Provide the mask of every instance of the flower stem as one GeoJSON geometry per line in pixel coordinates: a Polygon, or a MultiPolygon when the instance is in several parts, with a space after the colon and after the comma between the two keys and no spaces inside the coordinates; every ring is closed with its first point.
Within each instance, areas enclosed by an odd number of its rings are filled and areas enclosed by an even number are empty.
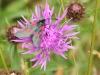
{"type": "MultiPolygon", "coordinates": [[[[62,0],[61,1],[61,2],[63,13],[64,11],[64,4],[62,0]]],[[[65,16],[65,22],[67,20],[65,16]]]]}
{"type": "Polygon", "coordinates": [[[1,4],[2,0],[0,0],[0,13],[1,11],[1,4]]]}
{"type": "MultiPolygon", "coordinates": [[[[75,54],[73,49],[73,55],[74,63],[76,70],[76,75],[78,75],[78,69],[76,65],[76,61],[75,57],[74,53],[75,54]]],[[[72,43],[71,42],[71,44],[72,44],[72,43]]]]}
{"type": "Polygon", "coordinates": [[[92,39],[90,51],[89,62],[87,75],[90,75],[92,63],[92,55],[94,47],[95,36],[96,30],[97,19],[98,11],[98,6],[99,0],[96,0],[95,10],[94,17],[94,21],[92,34],[92,39]]]}
{"type": "Polygon", "coordinates": [[[27,62],[26,61],[24,62],[25,68],[25,74],[28,75],[29,75],[29,72],[27,62]]]}
{"type": "MultiPolygon", "coordinates": [[[[78,69],[76,65],[76,62],[74,50],[72,51],[73,53],[72,52],[73,55],[74,63],[76,70],[76,75],[78,75],[78,69]]],[[[72,47],[72,42],[71,45],[72,47]]],[[[70,40],[71,40],[71,39],[70,38],[70,40]]]]}
{"type": "Polygon", "coordinates": [[[6,65],[3,55],[1,49],[0,50],[0,55],[5,68],[8,75],[10,75],[10,74],[6,65]]]}
{"type": "MultiPolygon", "coordinates": [[[[74,52],[73,50],[73,55],[74,63],[76,70],[76,75],[78,75],[78,70],[76,65],[76,61],[74,53],[74,52]]],[[[63,9],[63,13],[64,11],[64,5],[62,0],[61,1],[62,7],[63,9]]],[[[65,16],[65,22],[67,20],[65,16]]],[[[72,47],[72,42],[71,45],[72,47]]],[[[70,40],[71,40],[71,39],[70,38],[70,40]]]]}
{"type": "MultiPolygon", "coordinates": [[[[26,6],[27,14],[28,15],[29,11],[29,5],[28,7],[29,0],[26,0],[26,6]]],[[[29,19],[29,16],[26,17],[28,18],[26,19],[29,19]]]]}

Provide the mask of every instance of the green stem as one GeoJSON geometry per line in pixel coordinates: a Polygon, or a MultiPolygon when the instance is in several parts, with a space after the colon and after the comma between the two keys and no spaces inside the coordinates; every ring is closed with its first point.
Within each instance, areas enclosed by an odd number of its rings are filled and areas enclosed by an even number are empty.
{"type": "Polygon", "coordinates": [[[0,14],[1,12],[1,4],[2,0],[0,0],[0,14]]]}
{"type": "MultiPolygon", "coordinates": [[[[74,63],[76,70],[76,75],[78,75],[78,69],[76,65],[76,61],[74,53],[74,52],[73,50],[73,55],[74,63]]],[[[61,1],[62,7],[63,9],[63,13],[64,11],[64,5],[62,0],[61,1]]],[[[67,20],[65,16],[65,22],[67,20]]],[[[71,45],[72,47],[72,42],[71,45]]],[[[71,40],[71,39],[70,38],[70,40],[71,40]]]]}
{"type": "Polygon", "coordinates": [[[73,55],[74,63],[76,70],[76,75],[78,75],[78,69],[76,65],[76,61],[75,57],[74,53],[75,54],[73,49],[73,55]]]}
{"type": "Polygon", "coordinates": [[[6,65],[3,55],[1,49],[0,50],[0,55],[4,66],[8,75],[10,75],[10,74],[6,65]]]}
{"type": "Polygon", "coordinates": [[[24,62],[25,68],[25,75],[29,75],[29,72],[27,62],[26,61],[24,62]]]}
{"type": "Polygon", "coordinates": [[[92,39],[90,51],[89,62],[87,75],[90,75],[92,64],[92,55],[94,47],[95,36],[96,30],[97,18],[98,12],[98,8],[99,0],[96,0],[95,10],[94,19],[93,29],[92,34],[92,39]]]}
{"type": "MultiPolygon", "coordinates": [[[[78,75],[78,69],[76,65],[76,62],[74,50],[72,51],[73,53],[72,52],[73,55],[74,63],[76,70],[76,75],[78,75]]],[[[72,47],[72,42],[71,45],[72,47]]],[[[71,39],[70,38],[70,40],[71,40],[71,39]]]]}
{"type": "MultiPolygon", "coordinates": [[[[27,12],[27,16],[29,12],[29,5],[28,7],[29,0],[26,0],[26,6],[27,12]]],[[[29,17],[28,15],[27,18],[29,21],[29,17]]]]}
{"type": "MultiPolygon", "coordinates": [[[[64,11],[64,4],[62,0],[61,1],[61,2],[63,13],[64,11]]],[[[65,16],[65,22],[67,20],[65,16]]]]}

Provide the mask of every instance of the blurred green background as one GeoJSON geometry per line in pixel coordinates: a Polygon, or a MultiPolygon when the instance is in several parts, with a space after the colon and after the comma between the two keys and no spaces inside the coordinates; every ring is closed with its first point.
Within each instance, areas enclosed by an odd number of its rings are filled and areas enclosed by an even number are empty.
{"type": "MultiPolygon", "coordinates": [[[[37,67],[32,69],[31,66],[35,63],[30,63],[29,60],[33,58],[31,57],[34,57],[34,55],[22,55],[21,53],[27,50],[21,50],[21,48],[19,44],[18,47],[18,52],[17,54],[13,45],[12,45],[8,42],[7,41],[5,36],[7,28],[11,26],[11,25],[18,24],[17,21],[21,19],[21,15],[24,15],[29,21],[31,17],[31,15],[30,8],[34,13],[34,9],[37,4],[43,5],[42,6],[44,9],[45,7],[46,0],[0,0],[0,49],[1,49],[8,68],[15,69],[22,71],[23,73],[28,72],[29,72],[29,75],[76,75],[76,69],[73,57],[73,53],[75,54],[76,62],[77,69],[79,74],[77,75],[86,75],[88,67],[89,53],[91,42],[92,33],[93,23],[95,4],[95,0],[75,0],[76,1],[80,2],[84,4],[86,8],[86,13],[85,17],[82,21],[76,22],[69,22],[72,24],[76,24],[78,25],[76,29],[76,31],[78,31],[81,33],[77,36],[81,39],[75,40],[73,38],[73,45],[76,46],[76,50],[70,50],[66,53],[64,54],[66,55],[68,59],[67,60],[58,55],[52,54],[51,55],[51,61],[47,63],[47,67],[46,71],[40,70],[40,66],[37,67]],[[24,65],[27,64],[27,66],[24,65]]],[[[99,4],[99,8],[98,19],[96,31],[96,36],[94,49],[95,49],[93,53],[92,73],[91,75],[100,75],[100,2],[99,4]]],[[[61,5],[61,1],[59,0],[47,0],[51,8],[53,5],[55,8],[55,13],[58,13],[58,11],[61,5]]],[[[64,3],[64,7],[66,8],[68,4],[74,0],[62,0],[64,3]]],[[[0,70],[1,72],[4,68],[5,69],[1,59],[0,57],[0,70]]]]}

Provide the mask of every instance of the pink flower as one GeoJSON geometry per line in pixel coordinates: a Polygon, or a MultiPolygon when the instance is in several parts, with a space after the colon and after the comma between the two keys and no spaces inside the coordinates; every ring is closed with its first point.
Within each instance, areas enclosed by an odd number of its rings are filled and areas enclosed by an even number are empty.
{"type": "MultiPolygon", "coordinates": [[[[71,19],[62,26],[59,26],[60,23],[65,16],[66,16],[67,12],[67,7],[65,10],[62,16],[60,16],[61,8],[60,9],[57,18],[56,16],[57,21],[56,19],[54,23],[52,20],[53,19],[51,19],[54,12],[54,7],[52,7],[51,11],[49,7],[49,6],[46,2],[45,10],[43,11],[42,12],[42,16],[40,15],[41,9],[38,5],[35,9],[35,14],[36,14],[35,16],[33,12],[32,15],[30,22],[29,20],[28,22],[24,16],[22,16],[25,21],[26,22],[20,21],[18,21],[19,25],[23,28],[31,25],[31,23],[35,22],[33,21],[37,21],[37,22],[42,19],[42,17],[46,20],[45,23],[45,27],[42,33],[40,45],[37,47],[34,46],[32,42],[32,38],[30,37],[25,38],[21,38],[18,40],[14,40],[12,41],[19,42],[23,42],[22,48],[27,48],[28,50],[29,51],[22,53],[25,54],[32,54],[36,52],[38,52],[36,56],[32,59],[30,60],[31,62],[36,61],[36,62],[32,67],[32,68],[36,67],[36,66],[41,64],[41,68],[45,67],[44,68],[45,71],[46,69],[46,65],[47,61],[50,61],[50,53],[53,52],[58,55],[60,55],[66,59],[67,59],[65,55],[63,53],[67,51],[69,50],[67,49],[75,49],[75,47],[70,45],[72,41],[73,40],[68,41],[68,39],[73,38],[78,38],[74,36],[80,32],[71,32],[73,33],[69,32],[75,29],[77,25],[68,25],[68,23],[71,19]]],[[[18,28],[17,30],[19,30],[18,28]]]]}

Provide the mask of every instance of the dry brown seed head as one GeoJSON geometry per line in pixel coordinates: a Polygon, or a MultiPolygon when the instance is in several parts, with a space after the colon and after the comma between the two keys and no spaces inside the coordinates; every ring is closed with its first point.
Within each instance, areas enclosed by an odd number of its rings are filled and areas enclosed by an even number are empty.
{"type": "Polygon", "coordinates": [[[9,42],[13,44],[17,44],[18,43],[10,40],[15,40],[19,39],[15,36],[14,35],[15,31],[16,32],[15,28],[21,28],[19,26],[15,25],[10,27],[9,27],[6,32],[6,38],[9,42]]]}
{"type": "Polygon", "coordinates": [[[69,4],[68,7],[68,12],[67,16],[69,19],[72,18],[74,18],[71,20],[75,21],[79,21],[83,19],[85,15],[85,6],[81,3],[77,2],[73,2],[69,4]]]}

